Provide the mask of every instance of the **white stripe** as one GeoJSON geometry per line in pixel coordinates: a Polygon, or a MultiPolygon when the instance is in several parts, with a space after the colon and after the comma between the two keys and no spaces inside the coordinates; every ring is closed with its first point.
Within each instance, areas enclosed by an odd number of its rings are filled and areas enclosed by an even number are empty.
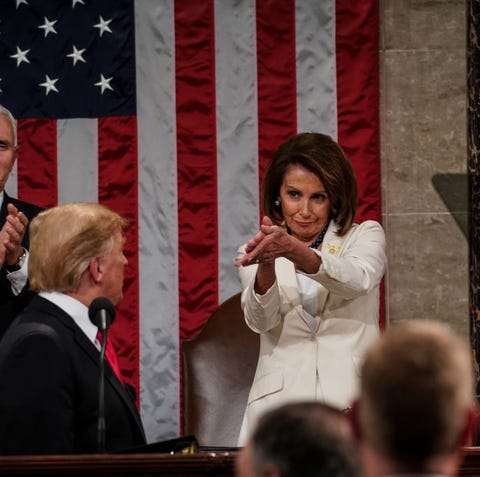
{"type": "Polygon", "coordinates": [[[334,14],[335,0],[296,0],[296,46],[297,68],[297,115],[298,131],[310,131],[321,132],[337,138],[336,78],[335,49],[335,19],[334,14]]]}
{"type": "Polygon", "coordinates": [[[57,169],[58,191],[58,204],[73,202],[98,202],[98,123],[96,119],[80,118],[79,119],[57,120],[57,169]]]}
{"type": "Polygon", "coordinates": [[[251,237],[258,228],[258,141],[256,63],[256,41],[255,6],[253,0],[215,0],[215,37],[217,144],[218,198],[219,302],[223,301],[240,290],[236,267],[233,264],[236,248],[251,237]]]}
{"type": "Polygon", "coordinates": [[[179,435],[179,370],[178,353],[179,347],[177,226],[176,155],[175,107],[173,9],[172,0],[136,0],[135,5],[137,74],[137,99],[139,166],[139,267],[140,299],[140,382],[142,416],[149,441],[172,438],[179,435]]]}

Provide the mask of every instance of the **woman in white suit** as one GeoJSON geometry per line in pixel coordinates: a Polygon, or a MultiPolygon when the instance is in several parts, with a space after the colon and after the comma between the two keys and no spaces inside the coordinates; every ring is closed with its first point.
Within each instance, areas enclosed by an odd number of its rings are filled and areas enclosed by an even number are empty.
{"type": "Polygon", "coordinates": [[[339,145],[328,136],[317,133],[302,133],[291,138],[275,152],[264,178],[262,194],[263,217],[260,229],[255,236],[239,249],[236,262],[242,287],[242,305],[247,325],[260,335],[260,354],[239,438],[239,445],[243,445],[258,418],[266,409],[289,401],[315,399],[343,409],[348,408],[356,395],[359,367],[365,350],[378,334],[379,302],[379,285],[386,267],[384,231],[379,223],[370,220],[357,225],[354,221],[357,204],[357,187],[352,167],[339,145]]]}

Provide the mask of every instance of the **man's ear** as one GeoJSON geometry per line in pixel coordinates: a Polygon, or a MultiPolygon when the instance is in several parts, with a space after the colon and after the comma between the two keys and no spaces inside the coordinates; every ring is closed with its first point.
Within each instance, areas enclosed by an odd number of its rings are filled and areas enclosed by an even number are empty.
{"type": "Polygon", "coordinates": [[[98,258],[97,257],[93,257],[90,261],[89,266],[89,271],[93,281],[98,284],[101,279],[102,273],[102,271],[101,266],[98,258]]]}
{"type": "Polygon", "coordinates": [[[350,422],[354,438],[358,441],[361,441],[363,436],[361,429],[359,414],[359,409],[360,403],[358,398],[353,403],[350,410],[349,415],[350,422]]]}

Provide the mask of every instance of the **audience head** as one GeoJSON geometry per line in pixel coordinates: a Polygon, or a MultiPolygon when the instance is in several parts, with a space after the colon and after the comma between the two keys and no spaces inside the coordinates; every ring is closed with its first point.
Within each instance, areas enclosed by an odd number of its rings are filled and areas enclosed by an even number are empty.
{"type": "Polygon", "coordinates": [[[356,477],[360,475],[358,459],[348,418],[341,411],[318,402],[297,402],[284,405],[267,412],[260,418],[246,446],[239,452],[237,462],[237,477],[356,477]]]}
{"type": "Polygon", "coordinates": [[[8,179],[10,173],[17,157],[17,143],[16,122],[10,111],[1,105],[0,106],[0,191],[3,190],[8,179]]]}
{"type": "Polygon", "coordinates": [[[97,296],[104,296],[116,304],[122,299],[123,273],[127,262],[123,253],[124,235],[126,222],[121,216],[102,205],[95,203],[71,203],[42,211],[30,224],[30,245],[29,276],[31,288],[36,291],[57,291],[73,295],[81,293],[89,302],[97,296]]]}
{"type": "Polygon", "coordinates": [[[361,372],[361,388],[359,401],[354,407],[354,418],[360,439],[362,452],[371,455],[394,466],[390,471],[403,472],[424,472],[447,473],[445,468],[437,468],[456,455],[462,445],[467,445],[473,433],[476,414],[476,405],[473,392],[473,373],[471,353],[466,343],[446,326],[438,322],[416,320],[391,326],[368,351],[361,372]]]}
{"type": "Polygon", "coordinates": [[[338,235],[343,235],[349,230],[353,223],[357,205],[357,186],[352,166],[345,155],[341,147],[329,136],[318,133],[301,133],[290,138],[277,149],[272,158],[264,177],[262,189],[262,205],[264,214],[268,216],[277,224],[282,223],[283,219],[282,207],[277,204],[281,186],[286,173],[290,165],[300,165],[317,176],[323,184],[329,198],[331,206],[331,216],[339,226],[338,235]]]}

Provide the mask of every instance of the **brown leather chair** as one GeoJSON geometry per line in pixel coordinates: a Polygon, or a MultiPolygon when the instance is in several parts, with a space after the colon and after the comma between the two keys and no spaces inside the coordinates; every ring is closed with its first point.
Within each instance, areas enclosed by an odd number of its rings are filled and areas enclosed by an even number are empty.
{"type": "Polygon", "coordinates": [[[183,435],[194,434],[200,446],[207,447],[236,447],[242,419],[245,409],[248,395],[253,379],[259,351],[259,336],[246,326],[240,304],[240,292],[225,301],[214,311],[197,337],[182,343],[183,366],[183,435]]]}

